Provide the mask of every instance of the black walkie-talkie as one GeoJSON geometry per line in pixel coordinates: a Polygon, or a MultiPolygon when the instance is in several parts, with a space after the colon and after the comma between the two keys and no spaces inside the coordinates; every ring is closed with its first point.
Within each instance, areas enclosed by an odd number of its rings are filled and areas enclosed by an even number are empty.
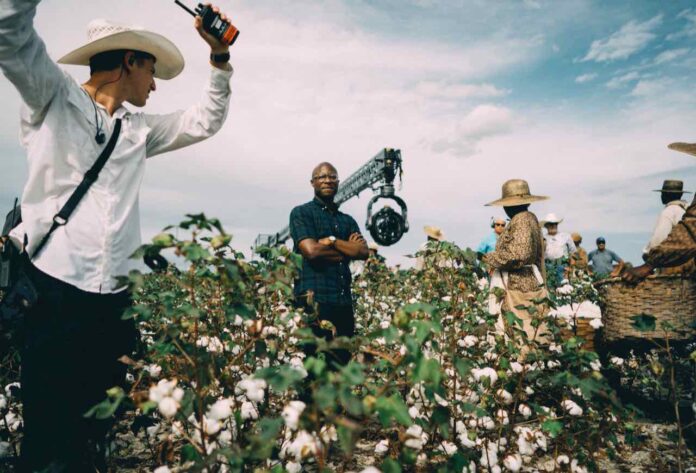
{"type": "Polygon", "coordinates": [[[215,13],[211,7],[200,3],[199,3],[194,12],[178,0],[174,2],[193,16],[201,16],[203,23],[203,29],[224,43],[230,45],[234,43],[239,35],[239,30],[229,22],[222,19],[220,13],[215,13]]]}

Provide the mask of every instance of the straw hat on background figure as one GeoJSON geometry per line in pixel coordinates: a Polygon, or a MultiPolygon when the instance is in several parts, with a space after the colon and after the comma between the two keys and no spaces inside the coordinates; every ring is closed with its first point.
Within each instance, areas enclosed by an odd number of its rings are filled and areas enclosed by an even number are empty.
{"type": "Polygon", "coordinates": [[[510,207],[528,204],[539,201],[548,199],[550,197],[544,196],[536,196],[531,194],[527,181],[520,179],[512,179],[505,182],[502,187],[502,197],[494,201],[484,204],[487,206],[497,206],[510,207]]]}
{"type": "Polygon", "coordinates": [[[675,142],[668,145],[668,148],[676,151],[688,154],[692,156],[696,156],[696,143],[675,142]]]}
{"type": "Polygon", "coordinates": [[[424,226],[424,231],[428,237],[438,241],[442,241],[444,238],[444,234],[442,230],[438,227],[434,226],[424,226]]]}
{"type": "Polygon", "coordinates": [[[150,54],[156,58],[156,64],[154,77],[166,80],[176,77],[183,69],[185,64],[184,58],[178,48],[169,40],[163,36],[136,26],[127,26],[114,23],[104,19],[95,19],[88,24],[87,29],[88,42],[60,58],[57,62],[61,64],[89,66],[91,58],[98,54],[109,51],[124,50],[140,51],[150,54]]]}

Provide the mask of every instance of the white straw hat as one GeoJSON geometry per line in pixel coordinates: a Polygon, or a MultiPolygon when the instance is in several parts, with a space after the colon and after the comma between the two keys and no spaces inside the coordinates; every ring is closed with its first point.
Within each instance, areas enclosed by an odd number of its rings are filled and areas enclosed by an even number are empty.
{"type": "Polygon", "coordinates": [[[549,223],[553,224],[557,224],[561,223],[564,219],[557,217],[554,213],[550,213],[545,216],[543,220],[544,224],[549,223]]]}
{"type": "Polygon", "coordinates": [[[156,58],[155,77],[166,80],[174,78],[183,70],[185,62],[180,50],[170,41],[163,36],[138,27],[121,25],[102,19],[95,19],[88,24],[87,30],[88,42],[59,59],[58,63],[63,64],[88,66],[91,58],[97,54],[108,51],[119,50],[129,50],[147,52],[156,58]]]}

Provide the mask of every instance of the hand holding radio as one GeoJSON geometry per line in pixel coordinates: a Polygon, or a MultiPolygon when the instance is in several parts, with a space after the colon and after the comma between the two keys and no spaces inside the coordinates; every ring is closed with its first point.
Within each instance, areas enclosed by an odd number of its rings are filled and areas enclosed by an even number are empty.
{"type": "Polygon", "coordinates": [[[178,0],[174,2],[195,17],[195,26],[202,38],[209,44],[214,55],[219,55],[227,53],[228,49],[236,40],[239,34],[239,30],[228,20],[227,16],[221,13],[218,7],[215,7],[208,3],[205,4],[199,3],[194,12],[178,0]]]}

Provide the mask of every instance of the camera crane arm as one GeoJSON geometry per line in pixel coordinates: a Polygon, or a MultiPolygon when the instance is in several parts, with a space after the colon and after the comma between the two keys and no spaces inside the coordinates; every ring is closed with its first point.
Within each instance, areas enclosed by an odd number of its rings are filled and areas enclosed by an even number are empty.
{"type": "MultiPolygon", "coordinates": [[[[339,205],[358,195],[364,190],[370,188],[375,184],[379,184],[380,194],[374,195],[368,206],[367,228],[378,242],[372,230],[374,221],[371,215],[371,209],[374,201],[380,198],[389,198],[395,200],[402,209],[403,217],[402,230],[395,241],[387,242],[383,240],[382,244],[394,244],[408,228],[406,217],[406,206],[402,199],[396,196],[394,190],[394,181],[397,176],[401,179],[402,169],[402,161],[400,149],[385,148],[367,162],[340,184],[334,202],[339,205]]],[[[285,242],[290,238],[289,226],[274,234],[258,234],[254,243],[254,249],[264,246],[276,246],[285,242]]]]}

